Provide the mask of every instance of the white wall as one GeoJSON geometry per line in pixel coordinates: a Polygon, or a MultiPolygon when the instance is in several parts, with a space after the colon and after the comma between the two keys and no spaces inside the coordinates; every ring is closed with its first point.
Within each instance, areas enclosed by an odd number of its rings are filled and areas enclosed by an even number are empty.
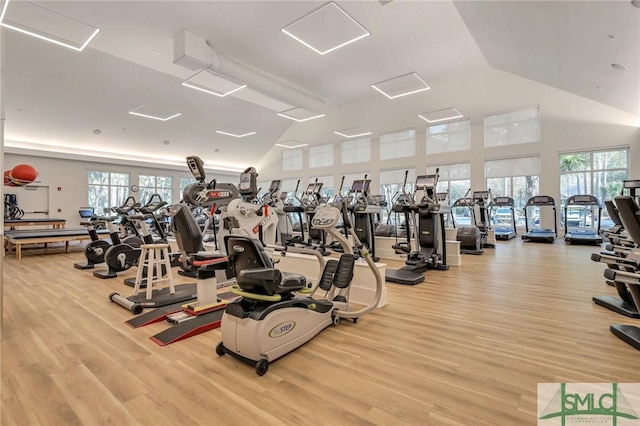
{"type": "MultiPolygon", "coordinates": [[[[4,153],[4,168],[9,169],[20,163],[28,163],[35,167],[39,173],[38,177],[39,185],[46,185],[50,187],[49,198],[49,217],[62,218],[68,220],[68,227],[77,227],[80,220],[78,212],[79,207],[88,205],[88,184],[87,171],[92,170],[107,171],[130,174],[130,184],[137,184],[139,174],[170,176],[174,179],[173,201],[178,202],[181,198],[179,191],[179,181],[181,177],[188,178],[193,178],[185,163],[184,169],[174,168],[150,167],[146,165],[132,163],[128,164],[109,163],[94,161],[87,161],[20,154],[4,153]]],[[[229,179],[234,182],[239,179],[238,175],[229,175],[229,179]]],[[[4,187],[4,193],[11,193],[11,187],[4,187]]],[[[222,174],[216,171],[216,175],[222,174]]]]}
{"type": "Polygon", "coordinates": [[[640,117],[540,83],[494,69],[483,63],[470,65],[465,71],[437,81],[429,81],[432,90],[392,100],[376,95],[355,103],[335,108],[323,118],[293,125],[279,140],[298,140],[311,145],[333,143],[335,147],[334,167],[308,169],[308,149],[305,149],[305,164],[303,170],[281,172],[281,148],[274,147],[258,167],[262,179],[267,180],[275,178],[290,179],[332,174],[336,183],[342,175],[362,171],[370,171],[374,190],[379,187],[379,170],[415,167],[417,173],[425,171],[427,166],[471,161],[472,171],[472,188],[484,188],[484,160],[529,155],[541,155],[540,192],[559,199],[558,152],[625,146],[630,146],[629,177],[640,177],[640,148],[640,117]],[[534,105],[540,105],[541,117],[541,142],[502,147],[483,148],[483,116],[534,105]],[[426,156],[426,123],[417,117],[419,113],[442,109],[454,106],[472,122],[470,150],[426,156]],[[332,131],[353,127],[372,132],[372,163],[340,165],[340,138],[332,131]],[[378,134],[415,127],[417,144],[416,157],[379,162],[378,134]]]}

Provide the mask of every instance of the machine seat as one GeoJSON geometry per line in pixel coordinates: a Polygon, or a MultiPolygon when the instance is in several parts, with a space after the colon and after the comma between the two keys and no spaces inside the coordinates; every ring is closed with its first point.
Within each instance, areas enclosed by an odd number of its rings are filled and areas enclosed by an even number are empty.
{"type": "Polygon", "coordinates": [[[259,294],[264,294],[270,296],[277,294],[283,295],[306,288],[306,279],[303,275],[291,273],[283,273],[279,270],[275,268],[257,268],[255,269],[248,269],[240,271],[237,277],[237,283],[244,291],[259,294]]]}
{"type": "Polygon", "coordinates": [[[224,253],[214,252],[201,251],[193,254],[192,255],[193,260],[201,262],[206,261],[222,258],[225,258],[226,256],[224,253]]]}

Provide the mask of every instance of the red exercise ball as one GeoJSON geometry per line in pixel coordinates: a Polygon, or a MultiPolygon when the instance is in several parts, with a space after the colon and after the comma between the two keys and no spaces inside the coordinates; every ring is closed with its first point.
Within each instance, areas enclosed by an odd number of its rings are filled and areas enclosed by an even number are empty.
{"type": "Polygon", "coordinates": [[[20,185],[25,185],[33,182],[37,177],[37,170],[32,166],[28,164],[19,164],[14,166],[10,173],[10,178],[15,184],[20,185]]]}
{"type": "Polygon", "coordinates": [[[11,172],[11,170],[7,170],[5,171],[4,172],[4,185],[9,186],[16,186],[13,182],[10,176],[11,172]]]}

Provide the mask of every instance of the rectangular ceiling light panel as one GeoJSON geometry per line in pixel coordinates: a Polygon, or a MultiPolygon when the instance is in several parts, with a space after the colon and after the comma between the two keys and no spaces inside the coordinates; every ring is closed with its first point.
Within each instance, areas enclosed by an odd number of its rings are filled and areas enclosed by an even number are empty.
{"type": "Polygon", "coordinates": [[[281,30],[281,31],[321,55],[326,54],[361,39],[370,35],[370,33],[343,10],[333,2],[331,2],[306,15],[281,30]]]}
{"type": "Polygon", "coordinates": [[[150,105],[142,105],[129,112],[129,114],[161,121],[167,121],[173,118],[177,117],[181,115],[181,113],[179,113],[150,105]]]}
{"type": "Polygon", "coordinates": [[[220,97],[224,97],[246,87],[246,85],[231,78],[207,69],[205,69],[200,71],[182,83],[182,85],[220,97]]]}
{"type": "Polygon", "coordinates": [[[286,140],[288,141],[279,142],[275,144],[277,146],[290,149],[299,148],[307,145],[308,144],[295,140],[286,140]]]}
{"type": "Polygon", "coordinates": [[[372,134],[372,132],[363,131],[362,129],[354,128],[349,128],[351,129],[347,129],[336,131],[333,132],[338,135],[349,139],[358,137],[367,136],[372,134]]]}
{"type": "Polygon", "coordinates": [[[378,91],[390,99],[392,99],[429,90],[431,87],[414,72],[380,82],[372,84],[371,87],[378,91]]]}
{"type": "Polygon", "coordinates": [[[25,0],[17,1],[4,0],[0,13],[0,25],[7,28],[62,46],[81,52],[93,39],[99,33],[99,29],[50,9],[25,0]]]}
{"type": "Polygon", "coordinates": [[[453,119],[462,118],[463,116],[459,111],[452,107],[444,109],[420,114],[418,116],[429,123],[434,123],[453,119]]]}
{"type": "Polygon", "coordinates": [[[303,122],[323,117],[325,116],[325,114],[321,114],[309,111],[301,107],[297,107],[284,111],[278,112],[277,114],[282,117],[298,122],[303,122]]]}
{"type": "Polygon", "coordinates": [[[220,134],[237,138],[241,138],[253,135],[257,133],[258,132],[252,131],[254,132],[238,133],[234,133],[230,131],[226,131],[216,130],[216,133],[220,134]]]}

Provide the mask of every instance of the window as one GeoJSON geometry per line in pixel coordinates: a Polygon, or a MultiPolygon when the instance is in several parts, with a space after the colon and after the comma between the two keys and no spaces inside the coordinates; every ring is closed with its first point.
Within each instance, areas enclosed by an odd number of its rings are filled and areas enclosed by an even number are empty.
{"type": "Polygon", "coordinates": [[[471,120],[464,120],[427,127],[427,154],[432,154],[457,151],[470,149],[470,140],[471,120]]]}
{"type": "Polygon", "coordinates": [[[350,140],[342,142],[341,148],[342,154],[342,164],[349,164],[363,162],[369,162],[371,159],[371,138],[365,138],[350,140]]]}
{"type": "Polygon", "coordinates": [[[196,182],[195,178],[191,177],[192,178],[187,178],[181,177],[180,179],[179,186],[180,196],[182,199],[182,195],[184,191],[184,190],[187,186],[196,182]]]}
{"type": "Polygon", "coordinates": [[[540,157],[536,156],[531,157],[525,157],[485,161],[485,168],[486,188],[491,190],[493,197],[502,196],[508,196],[513,198],[515,208],[519,209],[523,209],[530,197],[539,194],[540,157]]]}
{"type": "Polygon", "coordinates": [[[145,175],[139,175],[139,201],[143,204],[147,202],[153,194],[159,194],[162,200],[170,204],[172,203],[172,177],[145,175]]]}
{"type": "Polygon", "coordinates": [[[414,190],[413,186],[414,186],[416,178],[415,168],[409,169],[399,169],[380,171],[380,195],[384,196],[387,203],[387,208],[382,210],[382,214],[381,221],[384,223],[395,223],[396,219],[395,215],[391,215],[391,218],[389,218],[391,207],[397,198],[403,191],[402,185],[403,185],[405,177],[405,172],[408,172],[407,177],[407,183],[404,190],[407,194],[411,194],[414,190]]]}
{"type": "MultiPolygon", "coordinates": [[[[330,199],[334,196],[334,183],[333,176],[317,176],[318,182],[323,184],[322,188],[320,192],[323,197],[327,197],[330,199]]],[[[311,177],[308,183],[311,184],[315,182],[316,177],[311,177]]]]}
{"type": "Polygon", "coordinates": [[[93,207],[96,214],[111,214],[110,208],[122,205],[129,193],[129,184],[130,178],[129,174],[98,171],[88,171],[88,206],[93,207]]]}
{"type": "Polygon", "coordinates": [[[484,117],[484,147],[491,147],[525,143],[539,142],[540,134],[539,105],[534,107],[520,109],[504,113],[487,116],[484,117]]]}
{"type": "Polygon", "coordinates": [[[415,156],[415,130],[412,129],[393,133],[384,134],[380,135],[380,159],[382,160],[406,157],[411,157],[415,156]]]}
{"type": "MultiPolygon", "coordinates": [[[[604,208],[604,201],[614,199],[622,190],[622,181],[628,177],[628,148],[608,151],[597,151],[559,154],[561,207],[563,206],[567,198],[573,195],[589,194],[596,196],[604,208]]],[[[593,214],[582,216],[581,225],[590,226],[593,218],[598,218],[593,214]]],[[[603,220],[602,227],[612,226],[607,211],[603,209],[603,220]]],[[[577,209],[574,214],[588,213],[588,209],[577,209]]]]}
{"type": "Polygon", "coordinates": [[[448,196],[447,200],[448,204],[453,204],[454,201],[465,196],[471,185],[470,181],[471,173],[471,163],[458,163],[436,166],[431,166],[427,167],[427,174],[435,174],[437,168],[439,171],[439,178],[436,190],[441,193],[446,192],[448,196]]]}
{"type": "Polygon", "coordinates": [[[334,147],[332,143],[327,145],[317,146],[309,148],[309,168],[325,167],[332,166],[334,158],[334,147]]]}
{"type": "Polygon", "coordinates": [[[303,152],[300,148],[295,150],[288,150],[282,151],[282,171],[299,170],[303,169],[303,152]]]}

